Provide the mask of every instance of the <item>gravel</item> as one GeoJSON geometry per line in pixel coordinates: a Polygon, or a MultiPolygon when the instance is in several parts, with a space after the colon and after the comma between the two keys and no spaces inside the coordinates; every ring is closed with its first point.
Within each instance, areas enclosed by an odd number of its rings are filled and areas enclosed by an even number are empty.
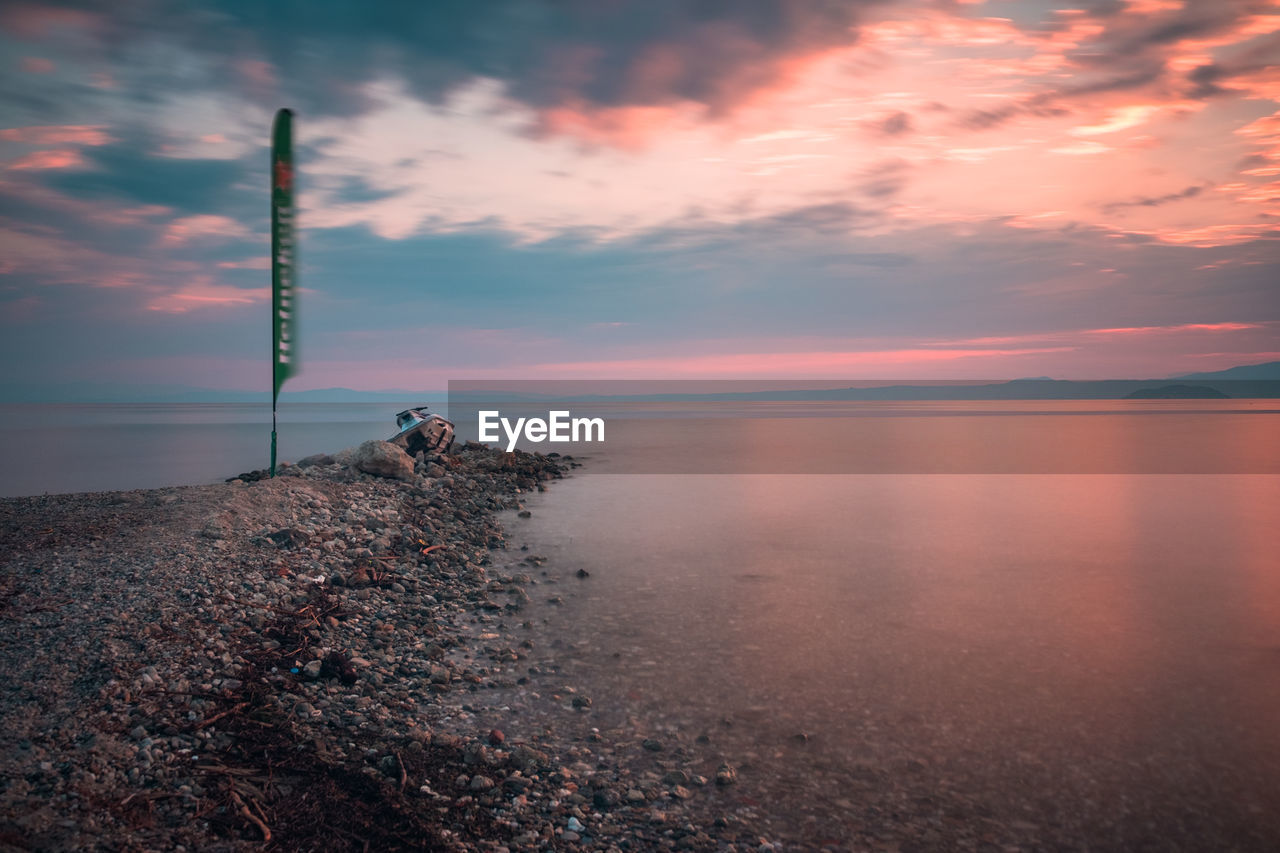
{"type": "MultiPolygon", "coordinates": [[[[0,500],[0,660],[7,675],[0,696],[0,848],[55,850],[169,849],[174,850],[328,849],[541,850],[756,849],[759,841],[740,829],[695,826],[681,814],[683,790],[671,797],[655,781],[635,800],[624,770],[591,761],[591,750],[549,731],[514,738],[496,726],[504,720],[479,700],[485,693],[548,679],[541,701],[561,704],[574,688],[531,673],[520,623],[544,558],[508,550],[496,513],[521,509],[519,497],[571,472],[573,459],[495,451],[470,443],[448,455],[417,459],[411,479],[387,479],[355,470],[350,451],[310,458],[305,466],[282,466],[274,480],[252,471],[219,485],[0,500]]],[[[573,705],[585,713],[591,700],[579,695],[573,705]]]]}

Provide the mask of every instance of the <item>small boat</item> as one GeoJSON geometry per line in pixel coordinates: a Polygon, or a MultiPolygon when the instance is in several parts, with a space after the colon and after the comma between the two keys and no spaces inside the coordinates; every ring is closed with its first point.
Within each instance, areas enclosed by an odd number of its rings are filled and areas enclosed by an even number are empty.
{"type": "Polygon", "coordinates": [[[452,445],[454,438],[454,424],[440,415],[429,413],[425,406],[407,409],[397,414],[396,421],[399,431],[387,441],[402,448],[412,457],[419,452],[430,453],[444,453],[452,445]]]}

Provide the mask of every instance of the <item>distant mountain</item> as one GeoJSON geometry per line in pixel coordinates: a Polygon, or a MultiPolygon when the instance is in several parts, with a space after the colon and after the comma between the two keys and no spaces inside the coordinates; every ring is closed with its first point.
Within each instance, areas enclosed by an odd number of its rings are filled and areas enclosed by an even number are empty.
{"type": "Polygon", "coordinates": [[[1280,360],[1252,365],[1245,365],[1212,372],[1201,372],[1177,375],[1169,378],[1180,379],[1203,380],[1236,380],[1271,381],[1280,380],[1280,360]]]}
{"type": "MultiPolygon", "coordinates": [[[[1168,383],[1163,379],[1078,381],[1030,378],[1001,382],[979,383],[904,384],[884,386],[710,393],[608,394],[540,394],[520,389],[525,383],[514,383],[513,391],[487,390],[460,391],[450,396],[447,391],[362,391],[346,388],[332,388],[281,392],[281,404],[369,403],[420,404],[438,407],[447,401],[464,406],[487,402],[540,403],[573,401],[588,402],[911,401],[944,400],[1079,400],[1120,399],[1146,388],[1168,383]]],[[[31,383],[0,384],[0,403],[270,403],[268,391],[224,390],[175,385],[155,386],[106,386],[83,382],[54,385],[31,383]]],[[[1231,398],[1280,398],[1280,361],[1210,373],[1190,374],[1196,383],[1231,398]]]]}
{"type": "Polygon", "coordinates": [[[1211,387],[1199,385],[1175,384],[1157,387],[1137,389],[1125,395],[1125,399],[1228,399],[1227,395],[1211,387]]]}

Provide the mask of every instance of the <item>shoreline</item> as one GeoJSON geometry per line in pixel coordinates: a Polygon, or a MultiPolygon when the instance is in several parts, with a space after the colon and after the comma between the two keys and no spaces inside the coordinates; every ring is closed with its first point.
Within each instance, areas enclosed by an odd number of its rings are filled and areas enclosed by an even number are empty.
{"type": "MultiPolygon", "coordinates": [[[[702,829],[683,819],[675,784],[638,790],[582,761],[587,753],[551,733],[508,740],[497,716],[472,706],[475,697],[538,679],[519,670],[533,645],[520,637],[521,611],[545,582],[544,559],[506,546],[496,513],[520,508],[520,497],[568,473],[574,461],[467,445],[444,457],[421,461],[405,482],[357,472],[348,451],[258,482],[0,499],[0,617],[6,622],[0,652],[9,680],[0,705],[0,722],[9,744],[0,758],[0,850],[141,849],[379,849],[731,849],[740,832],[726,827],[702,829]]],[[[584,709],[591,703],[568,686],[547,684],[546,701],[584,709]]]]}
{"type": "Polygon", "coordinates": [[[1276,814],[1239,769],[1210,777],[1222,790],[1198,787],[1203,764],[1176,739],[1150,759],[1169,779],[1155,788],[1147,765],[1120,768],[1104,753],[1008,771],[969,757],[983,744],[884,709],[866,720],[793,716],[785,691],[744,692],[733,702],[709,683],[645,695],[646,679],[676,677],[675,645],[632,661],[633,643],[609,602],[633,603],[607,553],[565,549],[554,532],[628,517],[583,511],[582,480],[559,496],[554,481],[572,474],[577,461],[466,445],[446,457],[419,459],[403,481],[357,472],[352,450],[286,467],[276,479],[202,486],[0,499],[0,655],[6,676],[0,710],[0,850],[364,850],[657,850],[1045,849],[1066,845],[1108,850],[1216,840],[1223,849],[1272,849],[1276,814]],[[1089,796],[1089,790],[1112,790],[1122,810],[1089,796]]]}

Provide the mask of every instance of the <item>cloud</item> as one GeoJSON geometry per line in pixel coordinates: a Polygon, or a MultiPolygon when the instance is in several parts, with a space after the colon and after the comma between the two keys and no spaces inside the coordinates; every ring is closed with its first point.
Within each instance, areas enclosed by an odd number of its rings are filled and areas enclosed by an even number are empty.
{"type": "Polygon", "coordinates": [[[848,377],[856,375],[888,375],[907,367],[926,365],[933,367],[949,363],[979,359],[1001,360],[1019,356],[1068,353],[1071,347],[1012,349],[907,349],[791,352],[767,350],[706,355],[684,355],[613,360],[601,360],[536,364],[526,369],[530,375],[570,379],[592,378],[613,379],[640,378],[697,378],[848,377]]]}
{"type": "Polygon", "coordinates": [[[250,233],[244,225],[237,221],[225,216],[204,214],[179,218],[169,223],[164,232],[161,243],[166,246],[178,246],[197,241],[223,241],[249,238],[250,233]]]}
{"type": "Polygon", "coordinates": [[[57,145],[76,145],[99,146],[111,143],[114,139],[107,133],[104,125],[63,125],[61,126],[35,126],[12,128],[0,130],[0,141],[42,146],[57,145]]]}
{"type": "Polygon", "coordinates": [[[65,169],[83,166],[85,162],[79,152],[73,149],[51,149],[36,152],[14,159],[5,164],[4,168],[17,171],[30,170],[65,169]]]}
{"type": "Polygon", "coordinates": [[[1187,187],[1183,190],[1159,196],[1138,198],[1127,201],[1110,202],[1104,205],[1102,209],[1106,212],[1114,212],[1125,208],[1136,207],[1154,207],[1177,201],[1193,198],[1200,195],[1206,187],[1203,183],[1187,187]]]}
{"type": "Polygon", "coordinates": [[[170,56],[173,48],[198,54],[202,61],[190,71],[206,76],[205,85],[236,88],[263,104],[289,99],[311,115],[354,115],[374,106],[362,93],[364,85],[386,75],[398,76],[422,101],[438,105],[459,88],[481,78],[500,81],[508,97],[550,117],[567,108],[591,116],[621,109],[695,103],[715,114],[727,113],[755,94],[788,78],[797,63],[828,49],[854,42],[859,15],[878,2],[796,3],[785,0],[739,0],[733,3],[688,3],[681,0],[624,0],[610,3],[443,0],[429,4],[398,4],[374,16],[338,0],[316,0],[295,16],[240,0],[223,0],[195,8],[177,4],[117,5],[106,15],[94,1],[22,5],[6,12],[7,28],[27,39],[53,39],[66,25],[117,54],[135,82],[162,85],[168,69],[156,65],[156,56],[170,56]]]}
{"type": "Polygon", "coordinates": [[[52,73],[56,67],[54,63],[46,58],[38,57],[27,57],[22,60],[21,67],[24,72],[35,74],[45,74],[52,73]]]}
{"type": "Polygon", "coordinates": [[[893,137],[902,135],[911,131],[913,127],[911,116],[904,111],[897,111],[876,124],[877,129],[882,135],[893,137]]]}
{"type": "Polygon", "coordinates": [[[236,261],[222,261],[217,264],[218,268],[229,269],[266,270],[272,269],[271,258],[266,256],[236,261]]]}
{"type": "Polygon", "coordinates": [[[160,313],[181,314],[201,310],[241,307],[269,301],[272,295],[270,287],[252,288],[240,288],[216,283],[210,277],[200,277],[173,291],[153,298],[145,304],[147,310],[160,313]]]}
{"type": "Polygon", "coordinates": [[[225,213],[236,210],[236,201],[251,206],[253,197],[244,194],[241,183],[257,169],[262,173],[261,184],[266,185],[265,166],[258,162],[250,166],[238,160],[171,158],[157,155],[153,149],[154,137],[146,132],[134,132],[119,141],[85,150],[85,163],[79,168],[66,170],[48,182],[51,187],[85,198],[96,198],[128,203],[161,205],[189,213],[225,213]]]}

